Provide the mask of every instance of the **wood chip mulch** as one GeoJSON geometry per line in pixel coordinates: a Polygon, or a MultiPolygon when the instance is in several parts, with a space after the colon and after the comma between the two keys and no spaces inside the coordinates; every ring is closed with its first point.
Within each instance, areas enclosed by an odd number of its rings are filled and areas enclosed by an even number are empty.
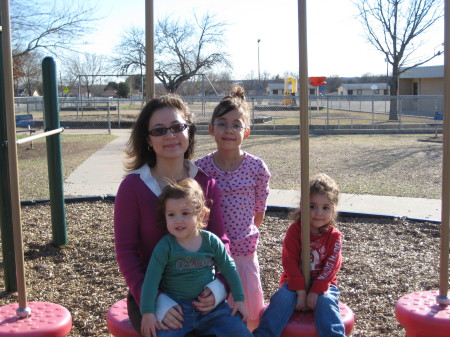
{"type": "MultiPolygon", "coordinates": [[[[37,301],[57,303],[69,309],[73,317],[73,327],[69,336],[109,336],[106,326],[105,315],[110,305],[125,297],[127,289],[116,265],[113,237],[113,203],[106,201],[70,203],[66,205],[68,245],[60,248],[52,244],[50,209],[48,204],[22,207],[23,236],[26,271],[27,295],[28,301],[37,301]]],[[[394,309],[397,299],[410,292],[439,289],[439,263],[440,233],[438,224],[405,221],[401,219],[341,218],[338,227],[344,236],[343,265],[339,275],[341,298],[354,312],[356,317],[355,329],[352,336],[404,336],[405,332],[395,319],[394,309]]],[[[261,242],[258,250],[266,301],[277,288],[280,271],[281,246],[286,229],[290,222],[286,212],[268,212],[261,230],[261,242]]],[[[2,305],[18,301],[16,293],[5,293],[3,267],[0,271],[0,301],[2,305]]]]}

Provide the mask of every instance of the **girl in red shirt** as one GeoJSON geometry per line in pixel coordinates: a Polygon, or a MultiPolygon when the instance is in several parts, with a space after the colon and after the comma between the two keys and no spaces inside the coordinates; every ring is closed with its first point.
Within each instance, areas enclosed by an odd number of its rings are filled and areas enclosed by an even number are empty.
{"type": "Polygon", "coordinates": [[[314,310],[314,318],[319,337],[345,336],[345,328],[340,313],[338,304],[339,292],[336,275],[340,268],[342,259],[341,252],[341,233],[334,226],[337,216],[337,207],[339,196],[339,190],[335,181],[325,174],[317,174],[310,179],[310,284],[306,285],[301,266],[301,221],[300,210],[296,210],[293,214],[293,222],[288,229],[283,243],[282,260],[283,270],[280,280],[280,289],[273,295],[257,329],[253,331],[254,336],[280,336],[294,309],[299,311],[314,310]]]}

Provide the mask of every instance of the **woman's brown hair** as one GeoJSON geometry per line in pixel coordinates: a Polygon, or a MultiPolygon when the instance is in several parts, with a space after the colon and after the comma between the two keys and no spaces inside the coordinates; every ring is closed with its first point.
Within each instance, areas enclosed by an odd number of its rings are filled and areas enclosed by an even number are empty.
{"type": "Polygon", "coordinates": [[[125,152],[129,159],[128,160],[125,165],[126,171],[132,171],[137,169],[146,164],[153,168],[156,164],[156,154],[149,146],[147,141],[149,120],[155,111],[164,108],[175,108],[181,116],[185,119],[187,124],[188,124],[189,144],[188,148],[184,154],[184,158],[189,160],[192,158],[194,149],[194,141],[196,129],[192,112],[184,101],[177,95],[169,94],[150,100],[143,108],[133,126],[131,134],[126,146],[125,152]]]}

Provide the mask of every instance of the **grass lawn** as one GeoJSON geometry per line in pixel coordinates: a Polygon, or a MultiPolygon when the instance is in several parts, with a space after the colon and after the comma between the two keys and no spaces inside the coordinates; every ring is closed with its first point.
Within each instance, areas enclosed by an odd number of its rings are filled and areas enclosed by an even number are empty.
{"type": "MultiPolygon", "coordinates": [[[[31,148],[29,143],[18,146],[18,158],[19,180],[20,194],[21,200],[28,200],[49,199],[48,167],[47,158],[46,140],[42,138],[33,142],[33,148],[31,148]]],[[[62,133],[61,139],[63,174],[65,180],[76,168],[96,151],[117,137],[113,135],[85,134],[66,134],[62,133]]]]}
{"type": "MultiPolygon", "coordinates": [[[[311,136],[309,144],[310,150],[310,173],[324,172],[335,178],[344,193],[364,194],[441,199],[442,155],[442,138],[435,139],[430,135],[400,134],[390,134],[388,135],[333,135],[311,136]]],[[[243,144],[243,149],[263,159],[267,164],[272,175],[270,188],[299,190],[300,164],[300,136],[250,136],[243,144]]],[[[214,150],[216,146],[211,136],[197,136],[196,143],[195,157],[198,158],[214,150]]]]}
{"type": "MultiPolygon", "coordinates": [[[[402,134],[391,134],[389,135],[326,135],[310,137],[310,174],[322,171],[335,178],[344,193],[364,194],[441,199],[442,159],[442,138],[433,138],[432,134],[428,135],[402,134]]],[[[272,175],[270,188],[295,190],[299,190],[300,166],[300,136],[270,135],[251,135],[243,144],[243,149],[263,159],[267,164],[272,175]]],[[[48,180],[45,139],[34,141],[33,150],[26,144],[18,146],[21,200],[48,199],[48,180]]],[[[65,178],[93,153],[116,137],[112,135],[72,134],[62,133],[63,174],[65,178]]],[[[196,135],[195,159],[215,150],[216,146],[212,137],[205,135],[196,135]]]]}

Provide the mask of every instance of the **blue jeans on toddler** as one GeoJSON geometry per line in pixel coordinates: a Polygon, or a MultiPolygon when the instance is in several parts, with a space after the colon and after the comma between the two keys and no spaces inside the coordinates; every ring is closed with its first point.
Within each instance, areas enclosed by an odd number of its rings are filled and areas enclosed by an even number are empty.
{"type": "Polygon", "coordinates": [[[192,304],[192,300],[177,300],[178,304],[182,307],[184,320],[182,328],[177,330],[171,329],[167,331],[163,330],[157,330],[157,337],[183,337],[191,331],[195,332],[199,335],[214,335],[217,337],[250,337],[252,336],[251,332],[247,329],[245,322],[242,322],[242,317],[239,312],[232,316],[231,315],[232,310],[226,302],[221,303],[211,312],[205,315],[203,315],[201,311],[196,310],[192,304]]]}
{"type": "MultiPolygon", "coordinates": [[[[288,289],[286,282],[271,298],[270,302],[261,319],[258,327],[253,331],[253,335],[257,337],[279,337],[283,331],[291,316],[295,309],[297,301],[297,293],[288,289]]],[[[319,337],[345,337],[345,329],[338,304],[339,290],[335,285],[331,285],[325,294],[319,295],[314,313],[315,324],[319,337]]]]}

